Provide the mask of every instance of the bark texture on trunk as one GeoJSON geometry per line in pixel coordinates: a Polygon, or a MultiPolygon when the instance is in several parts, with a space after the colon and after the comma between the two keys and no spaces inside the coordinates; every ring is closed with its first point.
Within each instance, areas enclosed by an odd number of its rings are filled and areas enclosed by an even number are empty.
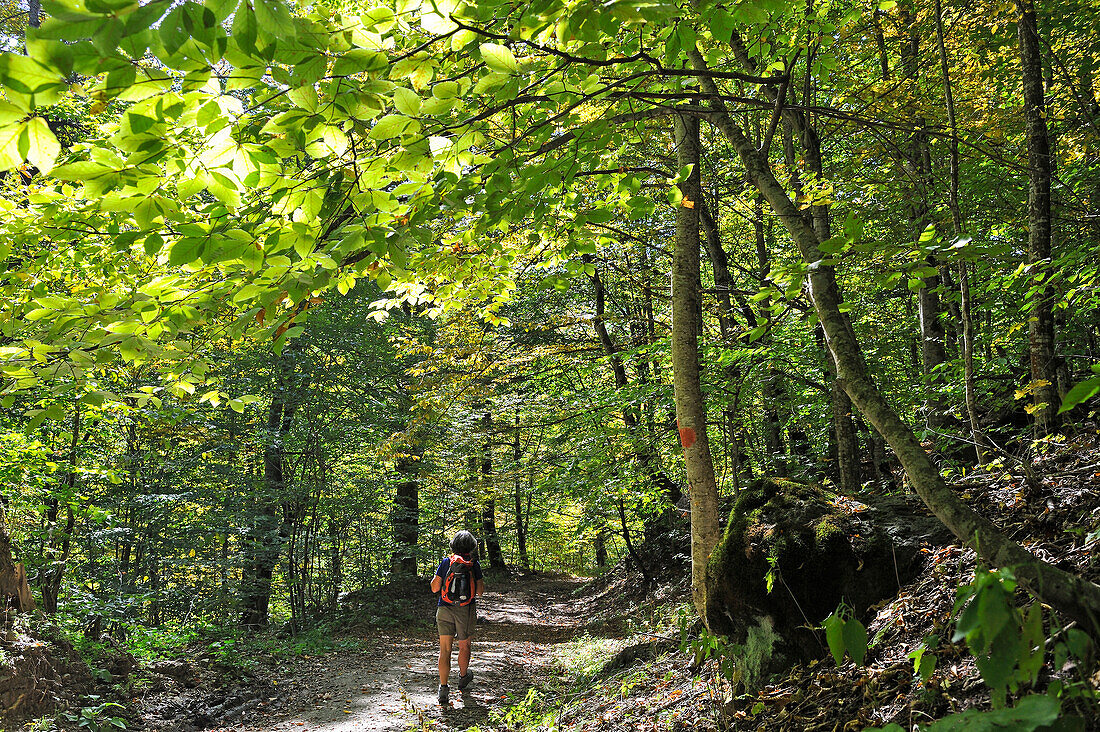
{"type": "MultiPolygon", "coordinates": [[[[788,232],[808,267],[811,298],[837,365],[838,376],[855,406],[889,443],[922,501],[959,539],[977,550],[984,560],[997,567],[1012,567],[1021,581],[1041,599],[1066,614],[1094,636],[1100,638],[1100,587],[1038,559],[961,501],[947,485],[912,430],[877,389],[866,366],[854,330],[840,309],[841,300],[833,269],[821,264],[820,240],[775,177],[766,156],[751,143],[726,110],[712,77],[700,76],[701,87],[711,97],[712,121],[735,148],[751,180],[764,196],[788,232]]],[[[707,71],[706,62],[697,50],[689,50],[689,56],[696,70],[707,71]]]]}
{"type": "Polygon", "coordinates": [[[705,568],[711,552],[720,539],[716,480],[707,435],[705,406],[700,381],[698,330],[700,249],[698,203],[701,198],[699,162],[699,122],[697,118],[675,116],[674,121],[675,143],[679,166],[694,165],[692,173],[680,186],[682,200],[676,211],[676,236],[672,267],[672,325],[671,350],[677,422],[684,454],[691,510],[692,595],[694,604],[701,617],[705,606],[705,568]]]}
{"type": "Polygon", "coordinates": [[[1017,0],[1018,18],[1018,35],[1022,74],[1029,174],[1028,216],[1029,220],[1028,257],[1034,292],[1029,320],[1029,356],[1032,385],[1033,417],[1037,433],[1042,436],[1051,433],[1056,427],[1057,397],[1052,299],[1053,293],[1044,283],[1052,254],[1051,184],[1051,157],[1046,115],[1040,44],[1035,8],[1032,0],[1017,0]]]}
{"type": "Polygon", "coordinates": [[[297,407],[291,387],[295,353],[291,347],[281,355],[276,366],[275,384],[268,412],[263,459],[263,478],[262,487],[255,501],[256,507],[252,525],[243,539],[243,562],[241,582],[242,625],[248,627],[264,626],[268,623],[273,574],[283,546],[289,538],[298,512],[305,509],[290,497],[291,480],[287,470],[285,455],[285,442],[293,425],[297,407]]]}

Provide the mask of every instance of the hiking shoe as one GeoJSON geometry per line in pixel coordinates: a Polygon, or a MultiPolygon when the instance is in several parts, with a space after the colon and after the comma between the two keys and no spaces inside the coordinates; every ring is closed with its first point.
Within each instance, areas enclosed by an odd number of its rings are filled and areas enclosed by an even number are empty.
{"type": "Polygon", "coordinates": [[[449,687],[446,685],[440,685],[438,691],[438,701],[440,705],[447,705],[449,702],[449,687]]]}
{"type": "Polygon", "coordinates": [[[472,671],[466,671],[468,672],[460,676],[459,680],[457,685],[459,690],[463,690],[472,682],[474,675],[472,671]]]}

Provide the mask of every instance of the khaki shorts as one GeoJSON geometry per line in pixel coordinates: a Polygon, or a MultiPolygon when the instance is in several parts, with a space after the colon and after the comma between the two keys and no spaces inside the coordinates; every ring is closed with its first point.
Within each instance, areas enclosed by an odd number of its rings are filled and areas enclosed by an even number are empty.
{"type": "Polygon", "coordinates": [[[468,640],[473,634],[476,621],[476,605],[472,603],[463,607],[451,605],[442,605],[437,608],[436,619],[439,636],[451,636],[460,641],[468,640]]]}

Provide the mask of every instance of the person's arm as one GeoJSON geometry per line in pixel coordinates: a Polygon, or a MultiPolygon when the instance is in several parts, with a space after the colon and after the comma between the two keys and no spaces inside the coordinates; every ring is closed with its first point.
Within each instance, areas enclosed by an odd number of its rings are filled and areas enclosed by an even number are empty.
{"type": "Polygon", "coordinates": [[[484,592],[485,584],[483,579],[480,579],[475,582],[475,597],[482,595],[484,592]]]}
{"type": "Polygon", "coordinates": [[[445,566],[449,562],[445,558],[440,564],[431,582],[431,589],[434,595],[440,592],[445,574],[445,566]]]}

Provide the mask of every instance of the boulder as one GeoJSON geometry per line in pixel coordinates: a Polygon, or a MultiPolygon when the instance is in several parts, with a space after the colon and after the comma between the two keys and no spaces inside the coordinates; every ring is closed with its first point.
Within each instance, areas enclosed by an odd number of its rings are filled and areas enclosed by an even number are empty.
{"type": "Polygon", "coordinates": [[[728,636],[730,640],[769,657],[763,667],[772,671],[790,663],[822,657],[828,653],[820,623],[844,601],[861,620],[873,605],[896,595],[901,585],[917,575],[922,563],[921,545],[950,543],[950,534],[915,499],[900,497],[877,499],[841,497],[819,486],[778,479],[762,479],[739,492],[723,537],[706,568],[706,623],[712,632],[728,636]]]}

